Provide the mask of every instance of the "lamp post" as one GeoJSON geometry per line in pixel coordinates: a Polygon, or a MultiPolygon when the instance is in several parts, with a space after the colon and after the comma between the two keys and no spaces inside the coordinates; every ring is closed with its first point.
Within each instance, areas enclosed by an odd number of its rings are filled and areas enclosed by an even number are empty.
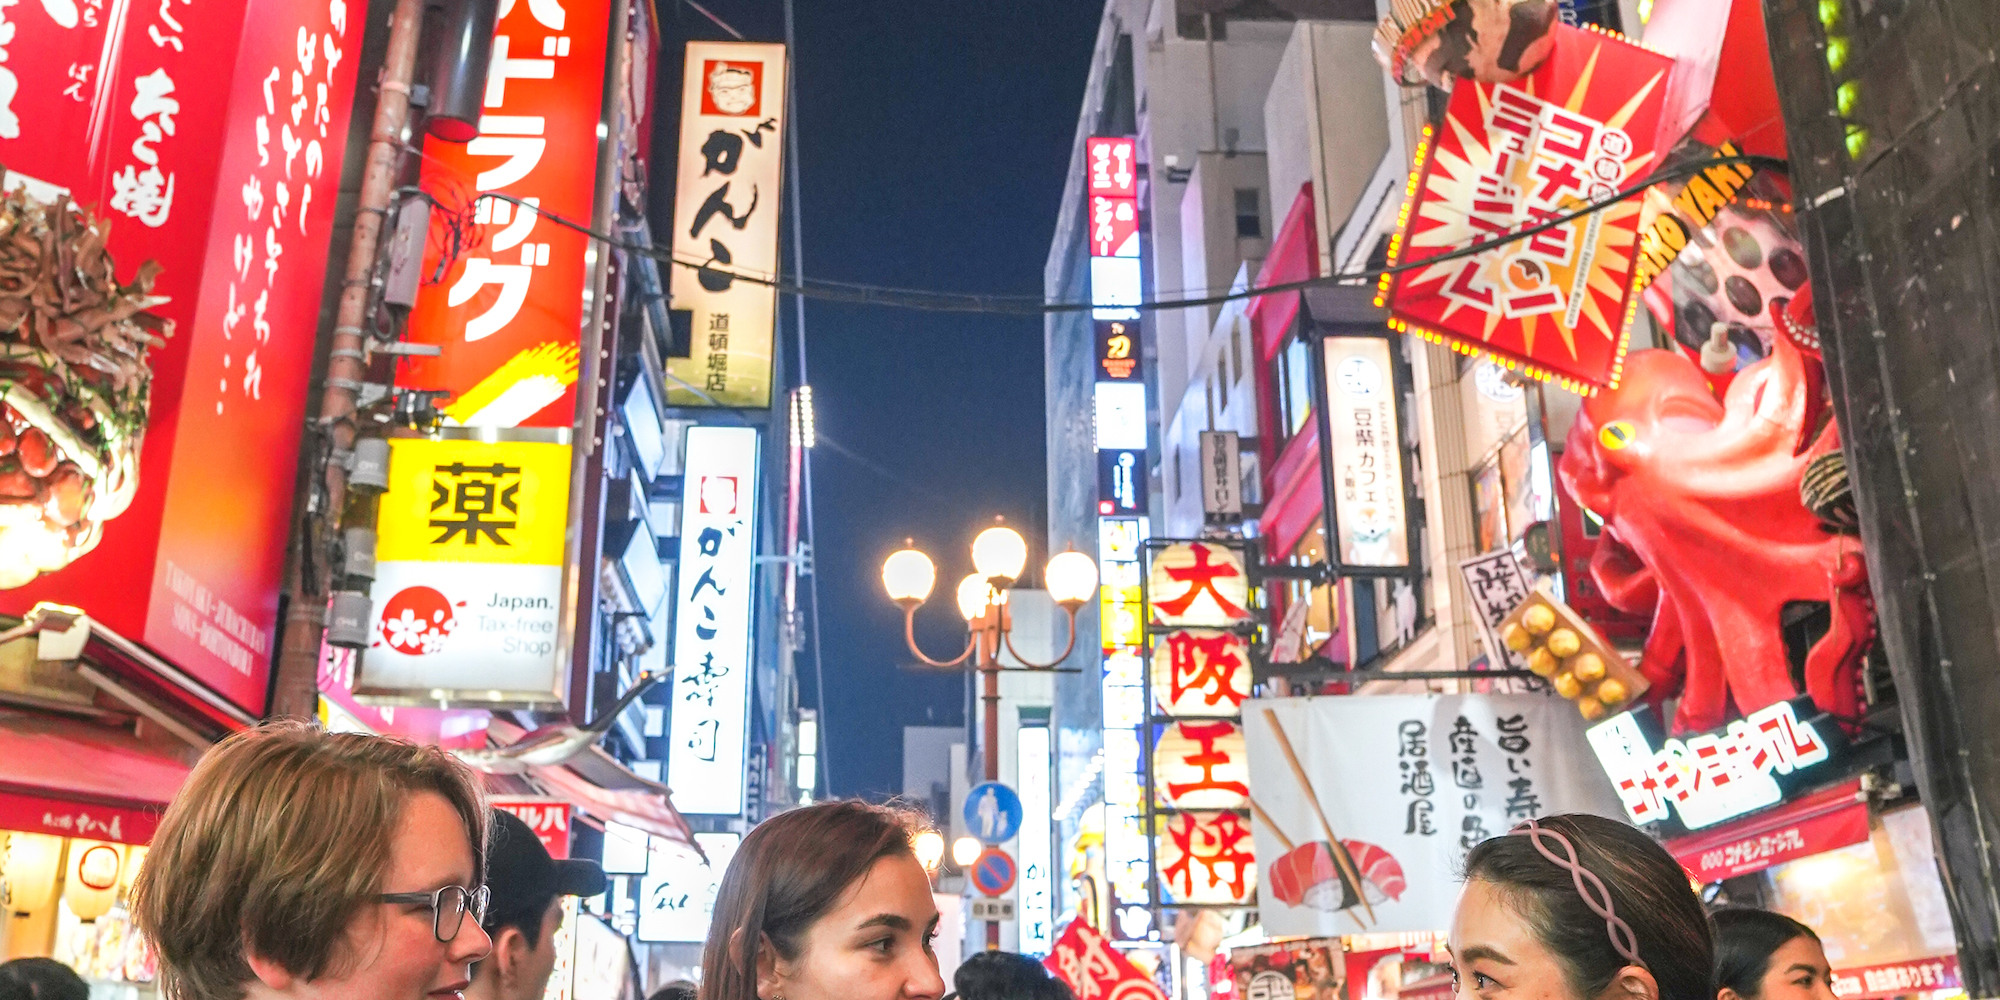
{"type": "MultiPolygon", "coordinates": [[[[936,569],[929,557],[911,545],[888,556],[881,574],[889,598],[905,610],[906,644],[919,660],[934,667],[956,668],[970,661],[982,676],[984,712],[984,780],[998,781],[999,689],[1000,656],[1003,649],[1030,670],[1052,669],[1075,649],[1077,614],[1097,589],[1098,573],[1094,561],[1083,553],[1068,551],[1052,556],[1044,570],[1044,583],[1052,599],[1067,613],[1068,637],[1063,653],[1048,663],[1033,663],[1021,655],[1011,642],[1012,622],[1006,598],[1027,564],[1027,545],[1021,535],[996,518],[996,523],[976,536],[971,548],[975,571],[959,582],[954,596],[970,632],[965,650],[951,660],[938,660],[923,653],[914,634],[914,612],[929,598],[936,581],[936,569]]],[[[988,921],[986,938],[989,951],[999,947],[999,925],[988,921]]]]}

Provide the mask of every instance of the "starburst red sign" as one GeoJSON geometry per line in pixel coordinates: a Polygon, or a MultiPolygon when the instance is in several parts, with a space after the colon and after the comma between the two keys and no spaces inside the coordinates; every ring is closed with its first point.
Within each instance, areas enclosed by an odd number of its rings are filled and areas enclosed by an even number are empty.
{"type": "MultiPolygon", "coordinates": [[[[1566,215],[1621,190],[1657,167],[1660,158],[1656,133],[1672,59],[1608,33],[1558,26],[1555,49],[1537,71],[1508,85],[1461,81],[1455,88],[1443,122],[1421,154],[1391,257],[1398,263],[1425,261],[1566,215]]],[[[1642,201],[1632,198],[1525,239],[1385,277],[1382,285],[1393,328],[1448,343],[1461,352],[1484,354],[1534,377],[1586,394],[1618,384],[1633,302],[1631,282],[1642,201]]]]}

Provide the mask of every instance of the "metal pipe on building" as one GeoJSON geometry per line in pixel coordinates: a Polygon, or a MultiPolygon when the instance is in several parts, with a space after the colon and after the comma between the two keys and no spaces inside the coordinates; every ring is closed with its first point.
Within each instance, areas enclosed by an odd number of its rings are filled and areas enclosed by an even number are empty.
{"type": "MultiPolygon", "coordinates": [[[[321,398],[319,423],[335,456],[354,447],[357,394],[365,375],[365,330],[372,293],[371,283],[381,231],[401,167],[401,149],[410,114],[410,100],[424,3],[420,0],[397,0],[392,16],[343,285],[338,304],[321,398]]],[[[323,558],[305,559],[293,576],[288,612],[274,683],[272,710],[276,716],[314,716],[317,711],[317,676],[331,568],[323,558]]],[[[338,527],[347,492],[347,472],[339,460],[328,460],[323,471],[327,502],[317,512],[308,511],[299,527],[306,551],[318,554],[338,527]]]]}

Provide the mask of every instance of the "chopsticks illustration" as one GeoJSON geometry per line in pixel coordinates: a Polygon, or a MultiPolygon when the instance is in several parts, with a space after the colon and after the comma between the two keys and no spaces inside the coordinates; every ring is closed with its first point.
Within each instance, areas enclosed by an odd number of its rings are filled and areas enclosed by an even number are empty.
{"type": "MultiPolygon", "coordinates": [[[[1254,798],[1249,798],[1249,805],[1256,820],[1260,823],[1276,837],[1287,854],[1295,850],[1296,845],[1254,798]]],[[[1349,905],[1340,911],[1351,919],[1365,933],[1368,927],[1349,905]]],[[[1328,845],[1328,856],[1335,856],[1337,852],[1332,845],[1328,845]]],[[[1355,898],[1360,901],[1362,897],[1357,885],[1355,898]]]]}
{"type": "Polygon", "coordinates": [[[1342,874],[1354,886],[1371,924],[1378,921],[1372,907],[1361,890],[1363,883],[1340,839],[1333,830],[1324,812],[1317,794],[1295,751],[1287,733],[1273,709],[1265,708],[1263,712],[1297,780],[1304,790],[1328,842],[1329,851],[1342,874]]]}

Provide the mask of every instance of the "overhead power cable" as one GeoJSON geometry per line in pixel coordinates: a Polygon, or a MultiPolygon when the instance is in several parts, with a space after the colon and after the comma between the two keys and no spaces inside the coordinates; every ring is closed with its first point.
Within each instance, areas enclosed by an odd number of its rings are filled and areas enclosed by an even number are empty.
{"type": "MultiPolygon", "coordinates": [[[[815,279],[809,281],[744,271],[675,255],[671,251],[610,236],[561,215],[535,209],[544,219],[589,236],[614,248],[689,269],[771,287],[780,292],[816,300],[922,311],[1027,316],[1085,312],[1106,306],[1088,301],[1048,301],[1040,296],[951,292],[815,279]]],[[[1643,193],[1655,185],[1687,179],[1715,166],[1744,165],[1782,170],[1788,166],[1785,160],[1766,156],[1738,155],[1703,159],[1660,170],[1622,190],[1539,223],[1418,260],[1204,296],[1149,300],[1118,306],[1144,312],[1207,307],[1269,295],[1297,292],[1310,288],[1370,281],[1484,253],[1565,225],[1643,193]]],[[[479,197],[499,199],[534,209],[519,198],[496,192],[482,192],[479,197]]]]}

